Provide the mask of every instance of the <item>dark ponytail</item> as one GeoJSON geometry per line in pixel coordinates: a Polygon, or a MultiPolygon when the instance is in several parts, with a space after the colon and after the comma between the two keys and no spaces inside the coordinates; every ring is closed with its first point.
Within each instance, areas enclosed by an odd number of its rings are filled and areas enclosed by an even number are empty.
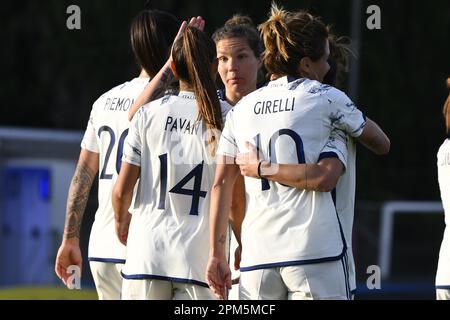
{"type": "Polygon", "coordinates": [[[131,44],[136,60],[140,67],[144,69],[150,77],[154,77],[166,62],[169,56],[171,46],[178,31],[180,23],[176,17],[169,13],[156,10],[143,10],[135,17],[131,25],[130,36],[131,44]]]}
{"type": "Polygon", "coordinates": [[[173,60],[178,77],[192,86],[197,100],[199,114],[197,120],[205,122],[209,135],[208,139],[211,155],[215,154],[216,149],[219,138],[218,134],[223,128],[223,122],[220,104],[218,97],[214,79],[211,73],[212,65],[216,59],[216,48],[214,42],[203,32],[193,27],[188,26],[182,36],[176,42],[173,47],[173,60]]]}

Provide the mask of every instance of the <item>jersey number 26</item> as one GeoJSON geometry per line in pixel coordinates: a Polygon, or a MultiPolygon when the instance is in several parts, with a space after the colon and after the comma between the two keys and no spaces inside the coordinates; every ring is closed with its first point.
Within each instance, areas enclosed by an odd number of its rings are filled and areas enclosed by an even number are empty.
{"type": "MultiPolygon", "coordinates": [[[[101,171],[99,178],[109,180],[113,178],[113,174],[108,174],[106,173],[109,160],[116,141],[116,137],[113,129],[108,126],[102,126],[97,133],[100,138],[103,132],[109,133],[110,137],[110,141],[105,157],[103,164],[103,168],[101,171]]],[[[118,175],[121,167],[121,161],[123,149],[124,142],[128,134],[128,128],[120,135],[119,142],[116,157],[116,171],[118,175]]]]}

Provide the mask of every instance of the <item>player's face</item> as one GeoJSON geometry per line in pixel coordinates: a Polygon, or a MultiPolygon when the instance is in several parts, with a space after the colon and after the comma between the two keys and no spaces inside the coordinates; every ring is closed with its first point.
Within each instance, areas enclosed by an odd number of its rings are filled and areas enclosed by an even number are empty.
{"type": "Polygon", "coordinates": [[[227,93],[237,93],[242,96],[246,95],[255,90],[257,82],[257,73],[261,63],[260,58],[257,58],[245,38],[231,38],[219,40],[217,44],[218,70],[223,83],[224,83],[227,93]]]}
{"type": "Polygon", "coordinates": [[[329,41],[327,40],[326,39],[325,51],[324,55],[318,60],[314,62],[311,62],[310,69],[310,74],[311,78],[320,82],[323,82],[323,80],[325,76],[328,72],[330,68],[328,61],[328,60],[330,53],[329,41]]]}

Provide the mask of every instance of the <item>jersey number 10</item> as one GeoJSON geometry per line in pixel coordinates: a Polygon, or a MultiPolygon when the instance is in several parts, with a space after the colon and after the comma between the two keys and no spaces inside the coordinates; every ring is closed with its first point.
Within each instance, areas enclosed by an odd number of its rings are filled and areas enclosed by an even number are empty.
{"type": "MultiPolygon", "coordinates": [[[[294,131],[290,129],[281,129],[273,134],[269,141],[268,150],[268,156],[271,162],[277,163],[276,155],[275,150],[275,144],[279,137],[284,135],[288,136],[292,139],[294,143],[296,148],[297,158],[298,164],[302,164],[305,163],[305,156],[304,151],[303,142],[300,136],[294,131]]],[[[266,191],[270,189],[270,185],[268,180],[263,178],[261,181],[261,185],[262,191],[266,191]]],[[[261,150],[261,134],[259,134],[253,138],[256,140],[256,147],[258,151],[261,150]]]]}

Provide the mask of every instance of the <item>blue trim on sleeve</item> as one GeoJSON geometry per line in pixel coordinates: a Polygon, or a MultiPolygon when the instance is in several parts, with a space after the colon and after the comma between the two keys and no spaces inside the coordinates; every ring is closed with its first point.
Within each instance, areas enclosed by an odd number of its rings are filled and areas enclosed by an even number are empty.
{"type": "Polygon", "coordinates": [[[363,130],[366,125],[367,121],[364,120],[364,121],[359,128],[353,131],[352,134],[358,133],[358,132],[363,130]]]}
{"type": "Polygon", "coordinates": [[[319,155],[319,158],[317,162],[318,162],[324,159],[329,158],[335,158],[339,159],[338,155],[334,152],[324,152],[319,155]]]}
{"type": "Polygon", "coordinates": [[[188,283],[200,286],[207,288],[209,288],[209,286],[205,283],[197,280],[180,278],[170,277],[157,275],[145,274],[141,274],[125,275],[122,271],[121,274],[124,279],[131,280],[138,280],[151,279],[156,280],[169,281],[179,283],[188,283]]]}
{"type": "Polygon", "coordinates": [[[107,258],[89,257],[88,256],[88,261],[91,262],[95,262],[112,263],[125,264],[126,260],[124,259],[107,258]]]}

